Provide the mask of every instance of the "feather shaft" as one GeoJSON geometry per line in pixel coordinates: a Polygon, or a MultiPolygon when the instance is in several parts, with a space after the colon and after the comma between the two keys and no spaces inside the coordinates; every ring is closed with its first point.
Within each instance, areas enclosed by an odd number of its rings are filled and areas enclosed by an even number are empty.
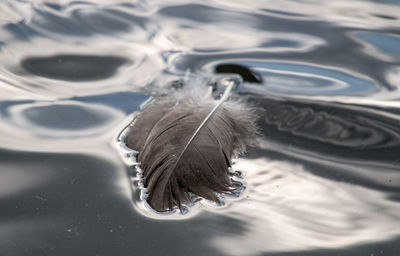
{"type": "Polygon", "coordinates": [[[188,142],[178,158],[174,167],[175,168],[177,164],[180,160],[182,156],[185,152],[188,147],[199,132],[204,126],[205,124],[215,112],[221,105],[224,102],[228,99],[230,95],[235,84],[232,82],[230,82],[228,86],[225,90],[224,93],[218,102],[210,112],[205,118],[194,133],[188,142]]]}

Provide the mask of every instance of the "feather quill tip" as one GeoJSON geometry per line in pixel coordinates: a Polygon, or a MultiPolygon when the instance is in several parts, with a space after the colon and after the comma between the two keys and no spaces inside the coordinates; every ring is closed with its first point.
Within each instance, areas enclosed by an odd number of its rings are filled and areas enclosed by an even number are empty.
{"type": "Polygon", "coordinates": [[[145,108],[135,119],[128,135],[127,146],[139,152],[137,158],[143,171],[144,186],[147,190],[147,203],[158,212],[171,210],[176,206],[182,211],[183,205],[193,202],[193,194],[218,203],[218,194],[225,193],[231,194],[235,188],[228,170],[231,165],[231,159],[244,152],[247,146],[253,144],[257,135],[256,116],[256,110],[241,100],[229,99],[221,104],[206,93],[204,84],[181,89],[169,95],[157,98],[155,102],[145,108]]]}

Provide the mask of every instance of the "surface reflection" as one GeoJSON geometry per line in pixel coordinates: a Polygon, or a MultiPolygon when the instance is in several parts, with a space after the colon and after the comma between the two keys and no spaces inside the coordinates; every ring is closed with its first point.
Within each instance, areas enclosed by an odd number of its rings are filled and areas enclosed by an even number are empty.
{"type": "Polygon", "coordinates": [[[35,1],[1,1],[0,6],[0,248],[2,255],[200,255],[330,255],[397,255],[400,236],[400,103],[399,33],[400,5],[398,1],[381,1],[341,0],[337,1],[257,0],[252,1],[226,0],[194,2],[187,1],[39,0],[35,1]],[[244,76],[244,85],[235,91],[235,96],[247,100],[260,109],[260,142],[235,164],[234,168],[245,173],[243,194],[220,207],[205,202],[196,205],[195,214],[173,219],[150,217],[136,208],[136,196],[140,191],[131,178],[130,162],[124,162],[127,152],[115,147],[114,140],[151,94],[169,91],[169,81],[195,76],[214,79],[215,73],[232,73],[244,76]]]}
{"type": "Polygon", "coordinates": [[[0,68],[0,81],[7,85],[31,93],[36,93],[40,97],[60,97],[92,95],[96,93],[101,94],[131,89],[133,87],[140,88],[151,83],[159,73],[163,65],[161,53],[164,49],[169,47],[162,35],[154,36],[157,28],[156,23],[149,20],[144,13],[144,6],[140,4],[125,5],[121,4],[103,6],[82,2],[72,2],[66,5],[14,1],[7,4],[6,12],[12,16],[19,17],[16,21],[4,24],[0,28],[1,37],[0,68]]]}
{"type": "Polygon", "coordinates": [[[262,10],[266,12],[286,19],[307,20],[321,20],[344,26],[346,25],[358,28],[376,28],[388,26],[392,26],[396,27],[397,23],[400,18],[399,12],[400,8],[396,1],[390,1],[384,2],[355,0],[351,1],[341,0],[333,2],[323,2],[315,0],[309,1],[284,0],[277,2],[271,1],[267,1],[267,5],[265,1],[253,1],[250,3],[244,3],[239,0],[221,0],[217,2],[232,8],[256,11],[262,10]]]}
{"type": "Polygon", "coordinates": [[[27,25],[25,22],[20,22],[6,26],[6,31],[17,36],[23,35],[29,38],[32,36],[45,35],[46,37],[61,38],[60,35],[65,35],[85,38],[96,34],[111,35],[118,37],[124,37],[129,32],[135,33],[136,37],[141,36],[141,39],[146,39],[148,34],[147,30],[152,28],[147,26],[148,19],[140,13],[140,9],[136,10],[133,8],[119,8],[118,4],[105,6],[96,5],[88,2],[70,2],[61,6],[60,2],[51,4],[47,1],[24,2],[22,1],[9,1],[8,3],[10,10],[8,11],[30,21],[27,25]]]}
{"type": "Polygon", "coordinates": [[[308,250],[315,248],[335,248],[373,241],[380,241],[394,238],[400,234],[400,205],[387,199],[387,194],[358,186],[321,178],[310,174],[302,165],[286,161],[279,161],[266,158],[258,158],[249,160],[242,159],[236,164],[235,168],[247,170],[248,188],[246,198],[232,205],[223,214],[239,219],[246,224],[244,234],[224,236],[223,234],[213,237],[210,241],[213,245],[229,255],[258,255],[265,252],[308,250]]]}
{"type": "Polygon", "coordinates": [[[129,61],[122,58],[110,56],[91,56],[69,55],[57,55],[59,56],[41,57],[29,57],[21,61],[22,67],[31,74],[48,78],[72,81],[76,81],[99,80],[113,76],[119,67],[129,61]]]}
{"type": "Polygon", "coordinates": [[[400,178],[398,162],[400,149],[400,138],[398,109],[394,108],[392,113],[387,110],[369,106],[360,106],[349,104],[343,104],[330,102],[263,97],[252,97],[252,101],[265,110],[265,114],[260,122],[263,138],[260,142],[258,156],[266,155],[278,159],[289,159],[305,166],[314,174],[325,178],[362,186],[383,191],[399,191],[400,185],[400,178]]]}
{"type": "Polygon", "coordinates": [[[308,103],[298,102],[294,101],[290,102],[282,102],[272,99],[258,100],[258,104],[263,106],[265,110],[265,125],[273,127],[279,131],[289,133],[293,136],[301,137],[326,143],[333,144],[337,146],[346,147],[345,151],[349,149],[368,150],[389,147],[398,148],[400,145],[400,130],[397,124],[399,121],[399,117],[393,116],[376,115],[381,112],[368,107],[347,107],[339,104],[318,102],[308,103]],[[348,113],[351,108],[351,114],[348,113]]]}
{"type": "Polygon", "coordinates": [[[19,137],[23,137],[23,134],[45,138],[53,137],[59,139],[68,137],[71,138],[88,137],[95,136],[114,125],[123,117],[122,113],[114,109],[101,105],[87,105],[75,102],[64,101],[57,104],[47,103],[35,103],[15,104],[3,108],[2,113],[3,122],[0,126],[4,132],[8,130],[15,135],[14,141],[19,137]],[[16,133],[15,129],[19,129],[20,133],[16,133]]]}

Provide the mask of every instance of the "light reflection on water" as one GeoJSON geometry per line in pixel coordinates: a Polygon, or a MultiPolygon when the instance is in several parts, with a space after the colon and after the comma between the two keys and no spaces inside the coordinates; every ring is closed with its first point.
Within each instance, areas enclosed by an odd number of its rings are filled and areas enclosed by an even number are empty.
{"type": "Polygon", "coordinates": [[[372,245],[389,255],[398,255],[395,247],[400,236],[400,92],[399,34],[400,6],[398,1],[280,1],[258,0],[247,2],[233,0],[205,1],[53,1],[44,1],[4,1],[0,5],[0,251],[10,255],[123,255],[134,254],[159,255],[268,255],[283,253],[299,255],[345,255],[377,253],[372,245]],[[130,162],[124,162],[127,153],[115,147],[115,138],[153,91],[164,89],[168,81],[183,77],[188,70],[193,75],[211,77],[221,65],[245,65],[262,77],[259,81],[246,82],[238,93],[262,110],[260,143],[234,165],[234,169],[245,171],[246,190],[243,195],[220,208],[206,203],[197,204],[193,215],[174,215],[174,221],[147,216],[135,207],[138,188],[130,162]],[[346,250],[350,246],[358,246],[352,251],[346,250]]]}
{"type": "MultiPolygon", "coordinates": [[[[347,246],[359,243],[391,239],[399,235],[400,204],[388,199],[386,193],[343,182],[326,179],[313,175],[301,165],[285,161],[276,161],[266,158],[258,158],[249,160],[244,159],[238,162],[235,168],[246,170],[252,170],[247,172],[248,189],[246,198],[233,204],[230,208],[222,213],[245,222],[245,234],[211,237],[212,245],[231,255],[255,255],[264,251],[287,251],[308,250],[316,248],[334,248],[347,246]]],[[[396,184],[400,184],[399,178],[396,184]]]]}

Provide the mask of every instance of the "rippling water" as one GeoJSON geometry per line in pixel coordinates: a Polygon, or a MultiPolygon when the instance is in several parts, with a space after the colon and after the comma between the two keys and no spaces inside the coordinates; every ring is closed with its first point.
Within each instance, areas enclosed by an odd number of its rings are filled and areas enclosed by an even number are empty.
{"type": "Polygon", "coordinates": [[[0,248],[2,255],[277,255],[399,255],[400,244],[400,2],[396,0],[378,1],[334,1],[256,0],[247,2],[231,0],[187,1],[44,1],[10,0],[0,2],[0,248]],[[247,67],[260,77],[247,80],[238,93],[263,111],[259,122],[262,132],[258,145],[237,161],[233,168],[244,172],[246,188],[242,196],[222,208],[204,204],[197,206],[196,213],[167,220],[146,215],[137,206],[137,185],[134,181],[134,172],[114,139],[154,91],[164,87],[168,82],[183,77],[187,71],[198,76],[211,77],[230,65],[247,67]]]}

